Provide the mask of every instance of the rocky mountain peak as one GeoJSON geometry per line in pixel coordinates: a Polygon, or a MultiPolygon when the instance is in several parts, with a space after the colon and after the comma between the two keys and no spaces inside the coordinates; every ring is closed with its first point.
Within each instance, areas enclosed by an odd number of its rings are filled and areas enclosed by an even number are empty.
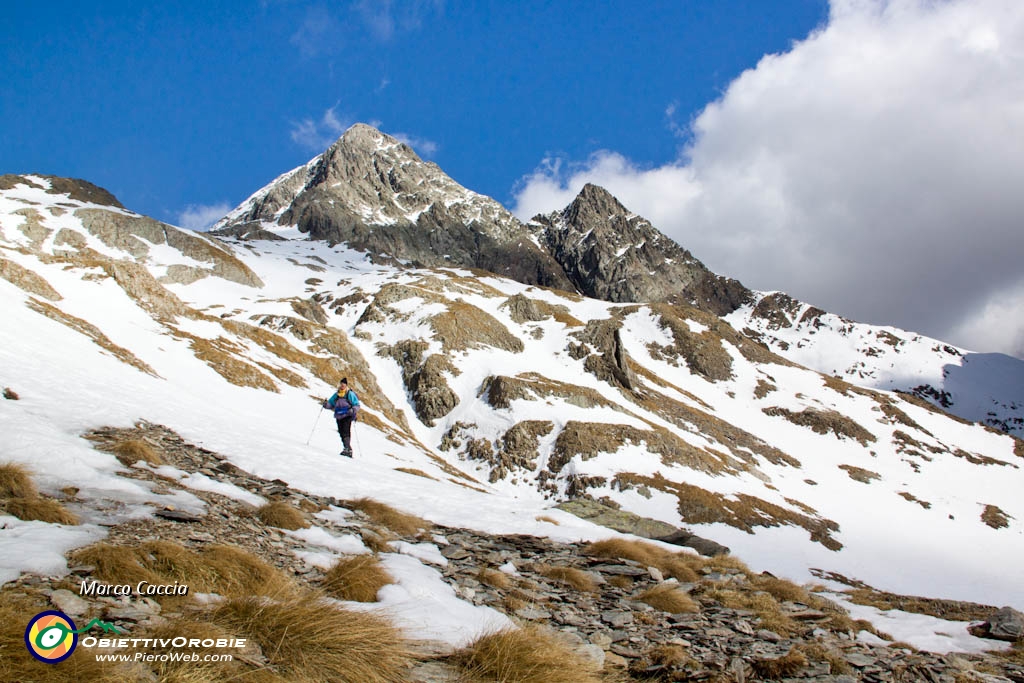
{"type": "Polygon", "coordinates": [[[569,206],[562,212],[565,219],[570,222],[579,223],[615,216],[628,216],[630,213],[615,196],[603,187],[588,182],[569,206]]]}
{"type": "Polygon", "coordinates": [[[749,291],[738,282],[714,274],[688,252],[655,228],[649,221],[633,213],[605,188],[588,183],[564,210],[534,217],[530,224],[537,240],[550,251],[579,291],[589,296],[616,302],[672,302],[685,303],[722,315],[737,309],[749,296],[749,291]]]}
{"type": "Polygon", "coordinates": [[[278,229],[296,227],[314,239],[345,243],[382,261],[397,259],[417,265],[437,267],[449,266],[479,268],[531,284],[573,289],[558,264],[534,243],[525,227],[498,202],[462,187],[435,164],[421,160],[412,149],[395,138],[363,123],[352,126],[326,152],[261,189],[218,224],[219,232],[239,236],[255,234],[262,237],[278,229]]]}

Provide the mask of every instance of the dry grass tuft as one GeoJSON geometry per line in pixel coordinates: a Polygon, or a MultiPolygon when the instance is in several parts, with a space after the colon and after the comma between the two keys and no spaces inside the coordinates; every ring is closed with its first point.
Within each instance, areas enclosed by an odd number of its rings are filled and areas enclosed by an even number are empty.
{"type": "Polygon", "coordinates": [[[421,470],[414,468],[399,467],[394,470],[409,474],[432,480],[437,481],[436,478],[426,473],[421,470]]]}
{"type": "Polygon", "coordinates": [[[541,515],[536,517],[535,516],[535,521],[543,522],[558,526],[560,525],[559,521],[549,516],[545,515],[541,515]]]}
{"type": "Polygon", "coordinates": [[[615,587],[624,590],[631,590],[634,585],[634,581],[631,577],[618,575],[615,575],[607,578],[607,583],[615,587]]]}
{"type": "Polygon", "coordinates": [[[39,521],[50,523],[69,525],[79,525],[79,519],[77,515],[67,509],[58,501],[51,499],[36,497],[34,498],[12,498],[0,501],[0,508],[6,513],[25,521],[39,521]]]}
{"type": "Polygon", "coordinates": [[[20,398],[18,394],[12,389],[6,386],[3,390],[3,398],[9,400],[19,400],[20,398]]]}
{"type": "Polygon", "coordinates": [[[771,595],[765,592],[753,592],[724,589],[713,589],[703,594],[708,598],[728,608],[750,610],[756,613],[759,619],[761,627],[784,636],[790,636],[798,631],[798,625],[793,619],[784,614],[778,601],[771,595]]]}
{"type": "Polygon", "coordinates": [[[127,670],[110,663],[98,662],[94,657],[78,653],[55,665],[37,661],[28,653],[24,640],[26,625],[31,616],[52,607],[40,596],[17,593],[11,590],[0,591],[0,654],[0,681],[44,681],[56,683],[80,683],[84,681],[100,683],[117,683],[135,678],[127,670]]]}
{"type": "MultiPolygon", "coordinates": [[[[286,596],[294,592],[294,584],[283,572],[254,555],[235,547],[218,545],[208,547],[197,553],[171,541],[150,541],[138,547],[115,546],[107,543],[98,543],[74,552],[71,556],[74,561],[95,566],[94,578],[109,584],[133,584],[144,581],[154,584],[168,584],[177,581],[188,584],[192,592],[211,592],[230,597],[258,595],[271,596],[286,596]]],[[[181,596],[155,596],[161,602],[181,602],[181,596]]]]}
{"type": "Polygon", "coordinates": [[[547,565],[539,565],[536,569],[537,572],[548,578],[567,585],[579,591],[590,592],[596,591],[598,587],[598,583],[592,574],[576,568],[570,567],[547,565]]]}
{"type": "Polygon", "coordinates": [[[699,605],[686,593],[671,583],[665,583],[654,587],[639,596],[641,601],[659,610],[673,614],[682,613],[694,613],[699,612],[699,605]]]}
{"type": "Polygon", "coordinates": [[[592,664],[582,658],[549,631],[537,626],[529,626],[513,630],[505,630],[485,635],[450,656],[448,660],[463,672],[463,680],[474,683],[480,682],[529,683],[598,683],[600,679],[592,664]]]}
{"type": "Polygon", "coordinates": [[[431,524],[426,520],[400,511],[388,505],[369,498],[362,498],[346,503],[346,507],[364,512],[376,524],[383,526],[402,536],[415,536],[422,530],[430,530],[431,524]]]}
{"type": "Polygon", "coordinates": [[[0,498],[32,498],[38,494],[31,477],[30,471],[23,465],[16,463],[2,463],[0,467],[0,498]]]}
{"type": "Polygon", "coordinates": [[[793,648],[784,656],[774,659],[755,659],[751,663],[756,675],[763,678],[772,680],[793,675],[808,664],[807,657],[798,648],[793,648]]]}
{"type": "Polygon", "coordinates": [[[486,585],[500,589],[509,589],[512,585],[512,581],[508,574],[500,571],[488,568],[482,568],[477,575],[477,580],[486,585]]]}
{"type": "Polygon", "coordinates": [[[838,651],[824,646],[815,642],[803,644],[802,649],[810,661],[822,661],[827,662],[830,666],[830,674],[835,675],[852,674],[852,667],[842,656],[838,651]]]}
{"type": "Polygon", "coordinates": [[[142,460],[153,467],[165,464],[162,456],[148,443],[140,439],[130,439],[118,443],[111,448],[111,451],[122,464],[129,467],[142,460]]]}
{"type": "Polygon", "coordinates": [[[357,555],[340,559],[326,574],[323,581],[324,590],[333,597],[343,600],[362,602],[376,602],[378,591],[384,586],[394,583],[393,579],[385,570],[376,556],[370,555],[357,555]]]}
{"type": "Polygon", "coordinates": [[[285,680],[307,682],[346,681],[365,683],[395,683],[405,680],[411,656],[408,646],[397,629],[378,615],[341,609],[328,604],[315,594],[308,594],[290,600],[275,602],[253,597],[232,599],[219,605],[210,615],[211,621],[240,637],[251,639],[261,648],[269,663],[285,680]]]}
{"type": "Polygon", "coordinates": [[[813,598],[807,590],[790,581],[772,576],[762,574],[754,578],[753,585],[759,590],[765,591],[780,601],[789,601],[798,602],[810,605],[813,598]]]}
{"type": "Polygon", "coordinates": [[[288,530],[294,530],[308,528],[310,524],[300,510],[282,501],[275,501],[264,505],[257,510],[256,515],[260,521],[266,525],[288,530]]]}
{"type": "Polygon", "coordinates": [[[592,556],[632,560],[649,567],[655,567],[667,576],[675,578],[681,582],[694,582],[698,580],[697,570],[707,562],[698,556],[685,553],[673,553],[651,544],[625,539],[614,538],[591,543],[583,552],[592,556]]]}

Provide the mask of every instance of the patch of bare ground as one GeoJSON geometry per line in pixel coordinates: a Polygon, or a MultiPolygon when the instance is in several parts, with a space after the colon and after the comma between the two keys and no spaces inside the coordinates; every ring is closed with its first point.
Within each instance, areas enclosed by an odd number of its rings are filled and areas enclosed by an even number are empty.
{"type": "Polygon", "coordinates": [[[773,464],[798,467],[802,464],[795,458],[746,431],[709,413],[675,400],[657,392],[644,388],[634,393],[633,399],[644,408],[689,432],[712,438],[720,444],[727,448],[736,460],[736,469],[748,469],[738,463],[755,464],[753,456],[759,456],[773,464]]]}
{"type": "Polygon", "coordinates": [[[668,481],[660,473],[652,476],[619,473],[612,482],[621,489],[639,486],[645,486],[674,495],[678,500],[677,508],[683,521],[690,524],[714,523],[721,522],[753,534],[753,527],[797,526],[808,531],[812,540],[831,550],[839,550],[844,546],[831,535],[839,530],[839,525],[834,521],[817,516],[794,511],[746,494],[734,494],[731,498],[685,483],[668,481]]]}
{"type": "Polygon", "coordinates": [[[29,247],[33,252],[38,252],[43,244],[53,231],[46,227],[41,223],[42,218],[39,212],[35,209],[26,208],[14,211],[12,214],[24,217],[25,221],[18,226],[19,231],[29,240],[29,247]]]}
{"type": "Polygon", "coordinates": [[[63,297],[43,278],[31,270],[13,261],[11,261],[0,257],[0,277],[30,294],[42,297],[51,301],[60,301],[63,297]]]}
{"type": "Polygon", "coordinates": [[[557,474],[577,455],[586,460],[596,457],[600,452],[613,453],[627,445],[642,445],[647,451],[659,455],[665,464],[680,464],[703,472],[718,473],[729,470],[730,459],[723,454],[699,448],[685,441],[666,429],[658,427],[648,430],[642,430],[628,425],[569,421],[557,437],[547,466],[552,473],[557,474]]]}
{"type": "Polygon", "coordinates": [[[932,507],[931,503],[917,498],[912,494],[908,492],[899,492],[898,495],[902,497],[909,502],[913,502],[919,504],[922,508],[926,509],[930,509],[932,507]]]}
{"type": "Polygon", "coordinates": [[[537,322],[551,318],[568,327],[582,327],[583,323],[570,314],[568,307],[561,305],[552,305],[542,300],[529,298],[521,294],[517,294],[507,299],[499,308],[507,310],[514,322],[521,324],[529,322],[537,322]]]}
{"type": "Polygon", "coordinates": [[[1016,465],[994,458],[980,454],[968,452],[960,448],[951,449],[951,452],[955,457],[963,459],[975,465],[986,465],[1007,466],[1016,468],[1016,465]]]}
{"type": "Polygon", "coordinates": [[[630,359],[630,370],[637,376],[642,378],[655,386],[672,390],[692,401],[703,408],[711,411],[713,408],[703,400],[694,394],[666,380],[646,367],[630,359]]]}
{"type": "Polygon", "coordinates": [[[807,408],[799,412],[795,412],[776,406],[761,409],[764,414],[771,416],[780,416],[797,425],[809,428],[813,431],[820,434],[833,434],[838,438],[851,438],[866,446],[871,442],[875,442],[876,438],[873,434],[850,418],[836,411],[807,408]]]}
{"type": "Polygon", "coordinates": [[[257,388],[279,394],[278,385],[267,375],[255,366],[238,358],[242,351],[240,346],[224,337],[218,337],[212,340],[197,336],[180,329],[168,326],[171,333],[175,338],[189,341],[190,347],[196,358],[203,361],[228,382],[237,386],[257,388]]]}
{"type": "Polygon", "coordinates": [[[776,385],[763,379],[759,379],[753,393],[756,398],[761,399],[773,391],[777,390],[776,385]]]}
{"type": "Polygon", "coordinates": [[[896,594],[880,590],[861,584],[861,586],[844,592],[850,601],[856,604],[874,607],[883,611],[896,610],[917,614],[921,614],[952,621],[984,621],[996,611],[996,607],[971,602],[929,598],[896,594]]]}
{"type": "Polygon", "coordinates": [[[66,326],[71,329],[89,338],[100,347],[122,362],[135,368],[140,371],[155,377],[160,377],[150,366],[138,358],[129,350],[115,344],[96,326],[84,320],[71,315],[52,305],[31,297],[26,303],[30,309],[66,326]]]}
{"type": "Polygon", "coordinates": [[[546,400],[550,398],[559,398],[570,404],[585,408],[600,407],[616,408],[616,404],[592,388],[569,384],[547,378],[537,373],[522,373],[514,377],[498,375],[488,377],[482,384],[478,395],[494,408],[509,409],[513,400],[546,400]]]}
{"type": "Polygon", "coordinates": [[[1008,528],[1009,524],[1009,520],[1014,518],[1007,514],[996,505],[986,504],[980,518],[985,524],[994,529],[1008,528]]]}
{"type": "Polygon", "coordinates": [[[481,348],[495,348],[520,354],[525,348],[521,340],[510,332],[503,324],[486,312],[462,300],[447,302],[447,311],[430,317],[429,324],[437,339],[441,341],[443,352],[462,351],[481,348]]]}
{"type": "Polygon", "coordinates": [[[936,406],[927,400],[913,393],[901,391],[897,390],[895,393],[903,400],[911,404],[935,414],[943,416],[965,425],[975,424],[975,423],[955,415],[936,406]]]}
{"type": "Polygon", "coordinates": [[[838,465],[839,469],[845,470],[850,478],[861,483],[869,484],[874,480],[880,480],[882,476],[875,472],[862,468],[850,465],[838,465]]]}
{"type": "Polygon", "coordinates": [[[1011,437],[1013,440],[1013,451],[1016,457],[1024,458],[1024,439],[1016,437],[1011,437]]]}
{"type": "Polygon", "coordinates": [[[659,315],[662,328],[669,331],[673,339],[672,345],[660,345],[652,342],[648,346],[648,350],[653,358],[678,366],[681,360],[691,371],[713,382],[732,378],[732,358],[723,346],[721,337],[704,324],[704,320],[697,321],[708,329],[698,332],[693,331],[687,322],[688,318],[709,318],[709,314],[698,314],[696,310],[683,312],[676,308],[665,305],[652,306],[653,311],[659,315]]]}
{"type": "Polygon", "coordinates": [[[710,333],[721,342],[726,342],[736,348],[746,360],[760,364],[772,364],[793,367],[793,363],[773,353],[763,344],[737,331],[714,314],[691,307],[658,303],[650,306],[651,310],[662,318],[663,326],[667,326],[674,334],[676,329],[693,335],[685,321],[692,320],[707,328],[710,333]],[[675,321],[670,325],[665,325],[666,318],[670,321],[675,321]]]}

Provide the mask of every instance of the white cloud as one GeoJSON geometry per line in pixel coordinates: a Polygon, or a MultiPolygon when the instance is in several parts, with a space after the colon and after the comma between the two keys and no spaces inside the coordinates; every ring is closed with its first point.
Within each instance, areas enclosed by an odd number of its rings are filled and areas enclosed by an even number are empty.
{"type": "MultiPolygon", "coordinates": [[[[1020,352],[1024,316],[985,314],[1018,290],[1024,244],[1024,193],[1020,188],[1024,168],[1024,5],[1017,0],[833,0],[828,23],[783,54],[767,55],[731,83],[721,98],[709,104],[690,126],[691,141],[675,163],[648,169],[606,150],[577,165],[547,159],[515,188],[518,216],[562,208],[587,181],[603,185],[717,271],[760,289],[783,289],[800,298],[862,321],[899,325],[982,351],[1020,352]]],[[[671,104],[665,114],[671,125],[677,112],[671,104]]]]}
{"type": "Polygon", "coordinates": [[[209,205],[189,205],[178,214],[177,223],[180,227],[198,231],[205,231],[231,210],[233,206],[225,201],[209,205]]]}
{"type": "Polygon", "coordinates": [[[422,27],[424,20],[435,14],[443,14],[445,3],[441,0],[356,0],[351,6],[364,25],[378,41],[389,42],[398,34],[417,30],[422,27]]]}
{"type": "Polygon", "coordinates": [[[417,151],[422,157],[430,157],[437,153],[440,149],[440,145],[434,141],[405,133],[398,132],[389,134],[393,137],[417,151]]]}
{"type": "Polygon", "coordinates": [[[336,113],[337,105],[331,108],[326,110],[319,120],[307,118],[293,124],[289,134],[292,141],[309,151],[322,152],[334,142],[355,121],[341,120],[336,113]]]}

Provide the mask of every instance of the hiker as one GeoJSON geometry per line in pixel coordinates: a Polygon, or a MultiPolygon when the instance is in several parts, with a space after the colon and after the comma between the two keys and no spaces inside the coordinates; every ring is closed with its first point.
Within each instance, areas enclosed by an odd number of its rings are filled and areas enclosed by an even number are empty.
{"type": "Polygon", "coordinates": [[[353,421],[357,421],[360,407],[360,402],[354,391],[348,388],[347,378],[342,378],[339,383],[337,391],[323,403],[323,409],[333,409],[339,432],[343,445],[342,456],[353,458],[353,453],[351,446],[351,431],[353,421]]]}

